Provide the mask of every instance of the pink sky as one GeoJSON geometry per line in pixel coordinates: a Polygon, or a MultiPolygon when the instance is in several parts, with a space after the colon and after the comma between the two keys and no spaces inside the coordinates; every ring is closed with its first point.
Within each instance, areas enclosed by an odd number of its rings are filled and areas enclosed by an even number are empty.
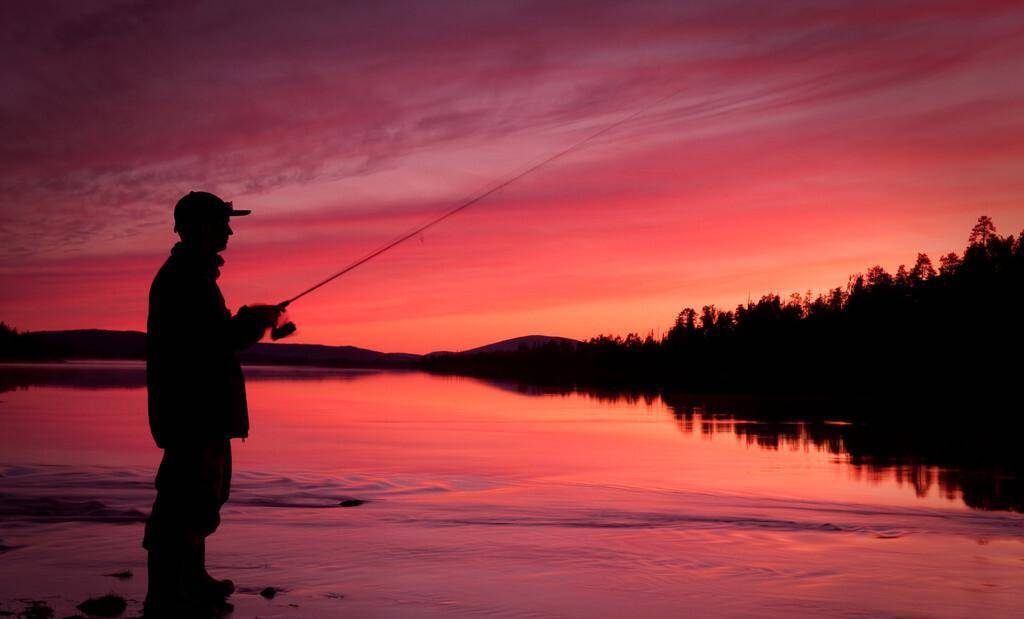
{"type": "Polygon", "coordinates": [[[893,270],[917,255],[960,250],[977,215],[990,214],[1002,233],[1019,233],[1024,226],[1024,11],[1019,2],[835,3],[782,1],[763,5],[708,3],[389,3],[349,6],[332,3],[58,3],[0,7],[4,88],[0,94],[0,209],[0,319],[25,330],[101,327],[144,330],[148,284],[172,245],[171,210],[176,199],[193,188],[213,191],[255,214],[237,222],[220,283],[230,306],[285,299],[397,234],[673,91],[677,95],[650,112],[297,303],[290,312],[301,330],[291,341],[348,344],[390,351],[455,350],[532,332],[576,337],[667,329],[679,308],[714,303],[727,307],[768,292],[823,290],[876,263],[893,270]]]}

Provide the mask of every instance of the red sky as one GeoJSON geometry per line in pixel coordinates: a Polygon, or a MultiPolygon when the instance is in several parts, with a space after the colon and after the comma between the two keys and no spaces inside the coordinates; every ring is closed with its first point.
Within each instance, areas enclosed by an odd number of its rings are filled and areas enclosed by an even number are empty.
{"type": "Polygon", "coordinates": [[[214,191],[255,215],[237,221],[220,283],[230,306],[285,299],[395,235],[673,91],[680,93],[636,120],[297,303],[290,313],[301,329],[293,340],[415,352],[464,348],[532,332],[575,337],[666,329],[683,305],[734,305],[751,295],[825,289],[876,263],[891,269],[917,255],[960,250],[977,215],[990,214],[1003,234],[1024,229],[1024,7],[1018,2],[782,2],[765,3],[372,3],[350,6],[339,3],[34,3],[0,8],[0,47],[5,87],[0,92],[0,319],[26,330],[100,327],[144,330],[148,284],[172,245],[171,213],[175,200],[192,188],[214,191]]]}

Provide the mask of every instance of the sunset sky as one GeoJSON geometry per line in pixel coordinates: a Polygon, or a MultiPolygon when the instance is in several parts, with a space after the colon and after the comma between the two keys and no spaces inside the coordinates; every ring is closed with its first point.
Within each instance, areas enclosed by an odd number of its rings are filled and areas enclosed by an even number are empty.
{"type": "Polygon", "coordinates": [[[975,218],[988,213],[1004,235],[1024,229],[1024,3],[1016,2],[782,2],[451,3],[113,2],[5,3],[0,10],[0,132],[0,320],[26,330],[80,328],[145,329],[148,285],[173,244],[171,213],[177,198],[195,188],[214,192],[255,214],[236,221],[220,283],[230,307],[285,299],[384,242],[599,129],[676,92],[645,114],[295,304],[290,312],[300,330],[291,340],[411,352],[466,348],[527,333],[576,337],[666,330],[683,305],[732,305],[768,292],[816,291],[845,283],[848,275],[878,263],[892,270],[923,252],[961,251],[975,218]]]}

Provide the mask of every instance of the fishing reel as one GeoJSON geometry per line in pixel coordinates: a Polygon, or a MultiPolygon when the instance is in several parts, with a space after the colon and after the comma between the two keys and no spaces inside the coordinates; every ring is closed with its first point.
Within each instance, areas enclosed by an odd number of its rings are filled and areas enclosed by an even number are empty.
{"type": "Polygon", "coordinates": [[[271,339],[275,341],[282,339],[296,332],[297,328],[294,322],[288,321],[271,329],[271,339]]]}
{"type": "Polygon", "coordinates": [[[289,320],[286,310],[288,303],[286,302],[276,306],[281,310],[277,318],[276,324],[271,329],[271,340],[276,341],[285,338],[296,332],[297,328],[295,324],[289,320]]]}
{"type": "Polygon", "coordinates": [[[273,306],[279,311],[278,318],[270,329],[270,337],[274,342],[287,337],[299,329],[292,321],[288,320],[288,313],[286,309],[291,301],[286,301],[273,306]]]}

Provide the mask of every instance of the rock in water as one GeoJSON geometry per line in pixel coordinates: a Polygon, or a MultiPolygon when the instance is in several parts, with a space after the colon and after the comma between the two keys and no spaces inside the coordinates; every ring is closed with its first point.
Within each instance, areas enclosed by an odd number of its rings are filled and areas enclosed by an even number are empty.
{"type": "Polygon", "coordinates": [[[52,619],[54,616],[54,610],[44,601],[29,601],[23,611],[17,615],[19,619],[52,619]]]}
{"type": "Polygon", "coordinates": [[[357,499],[345,499],[340,502],[338,506],[347,507],[353,507],[361,505],[366,503],[368,501],[357,499]]]}
{"type": "Polygon", "coordinates": [[[261,596],[267,599],[271,599],[275,597],[278,593],[278,589],[271,587],[266,587],[259,592],[261,596]]]}
{"type": "Polygon", "coordinates": [[[116,617],[121,615],[126,609],[126,602],[124,598],[113,594],[109,594],[96,598],[90,598],[76,607],[79,610],[88,615],[103,617],[116,617]]]}

